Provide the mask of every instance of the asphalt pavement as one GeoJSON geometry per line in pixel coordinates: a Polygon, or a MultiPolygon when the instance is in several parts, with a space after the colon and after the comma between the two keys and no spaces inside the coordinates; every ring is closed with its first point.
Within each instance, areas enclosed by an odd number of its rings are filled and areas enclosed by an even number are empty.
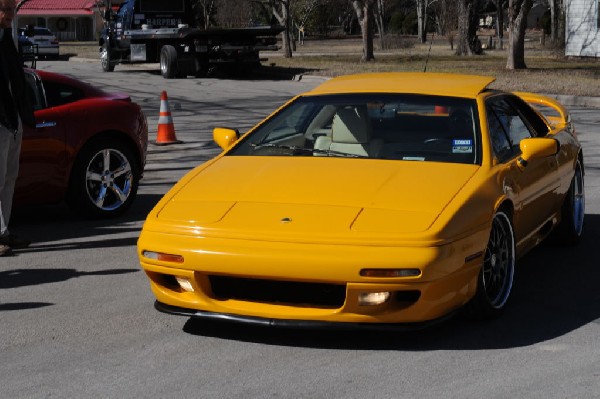
{"type": "Polygon", "coordinates": [[[102,73],[97,63],[41,61],[38,68],[72,75],[110,91],[126,91],[142,106],[149,120],[151,142],[155,140],[161,90],[167,90],[177,136],[184,143],[167,146],[150,145],[146,171],[136,201],[128,215],[112,220],[82,220],[62,205],[34,208],[16,213],[13,229],[35,241],[30,249],[0,260],[0,398],[136,398],[161,397],[234,398],[514,398],[591,398],[600,396],[600,274],[597,239],[600,235],[600,112],[594,108],[569,105],[584,150],[586,173],[586,222],[584,239],[576,249],[543,245],[520,261],[511,304],[501,318],[490,322],[473,322],[458,318],[424,331],[413,333],[340,332],[283,330],[197,321],[155,312],[149,285],[138,264],[135,245],[145,217],[163,194],[186,172],[220,152],[210,138],[213,126],[235,127],[245,131],[292,96],[316,86],[322,78],[303,77],[299,80],[262,76],[245,81],[225,78],[164,80],[155,70],[118,66],[114,73],[102,73]]]}

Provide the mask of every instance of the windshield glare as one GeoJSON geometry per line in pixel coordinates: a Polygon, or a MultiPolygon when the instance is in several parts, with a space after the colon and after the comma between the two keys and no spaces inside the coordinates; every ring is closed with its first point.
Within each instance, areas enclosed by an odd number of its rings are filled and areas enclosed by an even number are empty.
{"type": "Polygon", "coordinates": [[[434,96],[369,94],[365,95],[337,95],[300,97],[257,128],[227,155],[276,156],[323,156],[415,161],[432,161],[474,164],[480,162],[480,143],[475,100],[434,96]]]}

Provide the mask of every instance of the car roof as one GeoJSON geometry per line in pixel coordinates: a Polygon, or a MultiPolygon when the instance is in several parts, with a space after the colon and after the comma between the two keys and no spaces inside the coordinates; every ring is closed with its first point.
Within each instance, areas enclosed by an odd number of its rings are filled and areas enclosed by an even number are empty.
{"type": "Polygon", "coordinates": [[[386,73],[369,73],[341,76],[329,80],[304,95],[339,94],[362,93],[397,93],[433,95],[474,98],[496,79],[494,77],[484,76],[443,73],[413,72],[388,72],[386,73]]]}

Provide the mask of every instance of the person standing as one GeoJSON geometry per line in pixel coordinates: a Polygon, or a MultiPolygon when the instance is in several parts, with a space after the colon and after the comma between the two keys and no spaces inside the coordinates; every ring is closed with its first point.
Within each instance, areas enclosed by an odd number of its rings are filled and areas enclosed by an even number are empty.
{"type": "Polygon", "coordinates": [[[19,161],[23,131],[23,124],[35,127],[35,121],[32,103],[23,71],[23,65],[14,43],[12,35],[12,25],[16,10],[16,0],[0,0],[0,257],[10,253],[12,249],[20,249],[28,247],[30,242],[9,233],[8,226],[12,208],[13,194],[18,173],[19,161]]]}

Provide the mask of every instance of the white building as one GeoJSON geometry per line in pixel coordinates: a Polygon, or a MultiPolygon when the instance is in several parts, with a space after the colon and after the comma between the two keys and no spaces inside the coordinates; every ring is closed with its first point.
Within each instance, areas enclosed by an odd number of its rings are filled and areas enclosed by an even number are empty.
{"type": "Polygon", "coordinates": [[[566,29],[565,36],[566,42],[565,55],[570,56],[593,57],[600,57],[600,0],[566,0],[566,29]]]}

